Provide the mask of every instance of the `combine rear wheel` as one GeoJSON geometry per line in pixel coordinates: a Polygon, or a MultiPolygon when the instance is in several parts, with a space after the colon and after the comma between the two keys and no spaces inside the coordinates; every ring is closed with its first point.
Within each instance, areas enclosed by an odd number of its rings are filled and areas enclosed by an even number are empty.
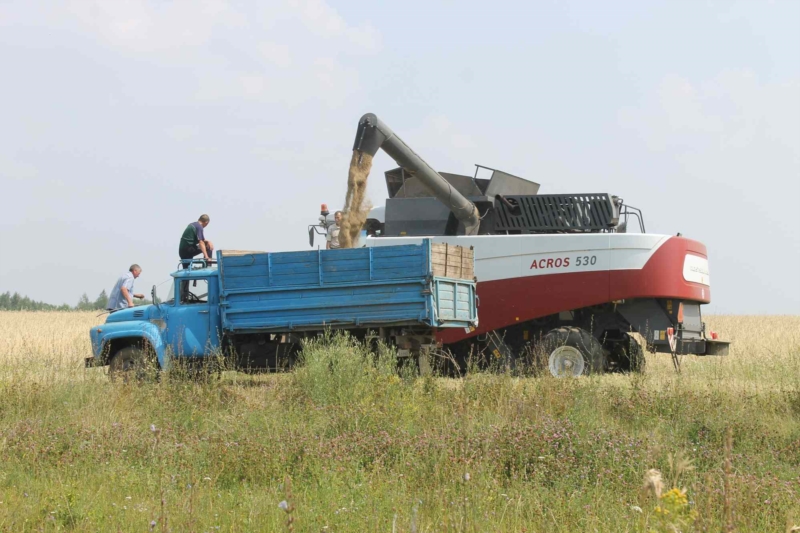
{"type": "Polygon", "coordinates": [[[550,373],[555,377],[578,376],[596,373],[602,373],[604,369],[604,355],[601,344],[588,332],[579,328],[571,327],[562,327],[551,331],[541,340],[550,373]]]}

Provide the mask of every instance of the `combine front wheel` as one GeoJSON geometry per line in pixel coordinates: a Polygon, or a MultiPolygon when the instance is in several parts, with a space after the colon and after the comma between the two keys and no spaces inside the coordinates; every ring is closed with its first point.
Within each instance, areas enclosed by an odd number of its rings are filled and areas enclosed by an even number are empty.
{"type": "Polygon", "coordinates": [[[588,332],[579,328],[571,327],[562,327],[551,331],[541,340],[548,362],[548,368],[551,374],[556,377],[574,376],[574,377],[596,373],[602,373],[604,366],[603,362],[604,356],[601,344],[588,332]]]}

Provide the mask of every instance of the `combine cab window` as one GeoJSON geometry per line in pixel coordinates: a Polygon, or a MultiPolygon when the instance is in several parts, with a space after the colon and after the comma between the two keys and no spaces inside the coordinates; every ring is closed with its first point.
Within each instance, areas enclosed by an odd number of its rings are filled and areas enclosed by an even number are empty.
{"type": "Polygon", "coordinates": [[[197,279],[193,280],[181,281],[181,304],[189,304],[206,303],[208,298],[208,289],[209,287],[207,279],[197,279]]]}

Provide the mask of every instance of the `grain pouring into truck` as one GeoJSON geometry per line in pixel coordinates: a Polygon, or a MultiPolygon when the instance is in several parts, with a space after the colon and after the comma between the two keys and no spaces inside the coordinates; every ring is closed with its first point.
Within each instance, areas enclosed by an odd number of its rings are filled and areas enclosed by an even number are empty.
{"type": "Polygon", "coordinates": [[[351,159],[348,175],[348,184],[344,209],[344,214],[339,235],[339,243],[341,248],[351,248],[357,245],[359,235],[369,212],[371,206],[365,203],[365,197],[368,178],[372,165],[373,155],[354,149],[351,159]]]}

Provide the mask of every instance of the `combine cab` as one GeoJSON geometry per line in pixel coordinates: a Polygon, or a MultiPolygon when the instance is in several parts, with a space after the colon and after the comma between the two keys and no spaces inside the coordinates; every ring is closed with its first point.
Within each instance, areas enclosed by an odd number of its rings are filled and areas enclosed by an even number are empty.
{"type": "Polygon", "coordinates": [[[727,355],[728,344],[707,331],[701,317],[701,305],[710,302],[710,281],[706,246],[685,237],[646,233],[641,211],[624,203],[622,198],[604,193],[540,195],[538,184],[498,170],[477,166],[474,176],[436,172],[374,115],[366,114],[359,123],[354,149],[374,156],[380,147],[401,166],[385,173],[389,196],[385,208],[375,209],[365,225],[365,245],[370,247],[420,242],[422,238],[474,249],[479,301],[480,327],[442,332],[437,339],[459,359],[480,351],[513,365],[521,359],[538,359],[555,375],[577,375],[610,371],[637,371],[643,368],[642,348],[631,333],[639,333],[648,351],[670,353],[678,369],[679,355],[727,355]]]}

